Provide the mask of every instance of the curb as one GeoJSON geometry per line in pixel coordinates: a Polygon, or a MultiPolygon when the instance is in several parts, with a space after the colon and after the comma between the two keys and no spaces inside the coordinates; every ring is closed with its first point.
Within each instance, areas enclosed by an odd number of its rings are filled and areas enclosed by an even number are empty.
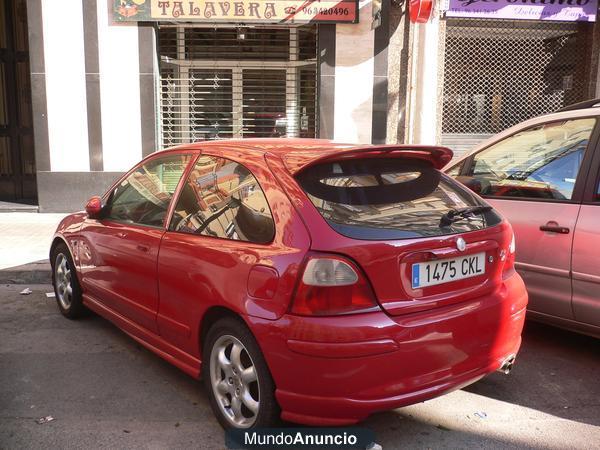
{"type": "Polygon", "coordinates": [[[3,203],[0,207],[0,213],[24,212],[31,213],[39,213],[39,206],[26,205],[10,204],[8,205],[3,203]]]}
{"type": "Polygon", "coordinates": [[[49,262],[45,261],[41,261],[6,269],[0,270],[0,284],[51,284],[51,267],[49,262]]]}

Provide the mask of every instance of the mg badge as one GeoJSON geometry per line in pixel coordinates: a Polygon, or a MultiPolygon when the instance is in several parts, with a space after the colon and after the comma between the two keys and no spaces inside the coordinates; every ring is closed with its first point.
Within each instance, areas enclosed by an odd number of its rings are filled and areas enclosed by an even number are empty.
{"type": "Polygon", "coordinates": [[[456,241],[456,246],[458,250],[462,252],[463,251],[466,249],[466,244],[465,240],[461,237],[459,237],[456,241]]]}

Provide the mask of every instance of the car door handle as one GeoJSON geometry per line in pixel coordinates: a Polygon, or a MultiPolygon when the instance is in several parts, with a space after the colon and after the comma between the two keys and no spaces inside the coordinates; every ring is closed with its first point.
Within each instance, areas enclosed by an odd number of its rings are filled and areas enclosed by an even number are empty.
{"type": "Polygon", "coordinates": [[[135,247],[140,251],[141,251],[145,253],[149,251],[149,247],[144,245],[139,244],[135,247]]]}
{"type": "Polygon", "coordinates": [[[541,225],[539,228],[541,231],[562,234],[569,234],[570,230],[568,227],[562,227],[555,223],[549,222],[549,223],[545,225],[541,225]]]}
{"type": "Polygon", "coordinates": [[[116,232],[116,237],[121,238],[125,238],[127,235],[127,233],[125,232],[118,232],[117,234],[116,232]]]}

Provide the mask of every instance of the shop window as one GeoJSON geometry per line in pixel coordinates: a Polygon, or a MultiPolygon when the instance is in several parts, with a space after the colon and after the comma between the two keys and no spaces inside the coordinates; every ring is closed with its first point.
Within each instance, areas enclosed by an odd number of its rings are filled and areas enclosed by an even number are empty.
{"type": "Polygon", "coordinates": [[[191,69],[189,73],[191,101],[189,106],[190,128],[191,141],[221,139],[233,137],[233,89],[232,70],[191,69]]]}
{"type": "Polygon", "coordinates": [[[317,27],[301,27],[297,29],[297,38],[298,54],[299,60],[309,60],[314,59],[317,51],[317,27]]]}
{"type": "MultiPolygon", "coordinates": [[[[591,49],[593,24],[567,22],[492,20],[488,19],[447,19],[444,51],[442,140],[447,143],[461,140],[451,139],[452,134],[482,135],[479,140],[533,117],[556,111],[563,107],[588,98],[589,56],[591,49]]],[[[469,141],[472,146],[476,141],[469,141]]]]}
{"type": "Polygon", "coordinates": [[[175,207],[170,229],[175,231],[227,239],[246,241],[256,243],[269,243],[274,237],[274,222],[267,200],[256,179],[245,166],[226,159],[207,156],[201,156],[198,160],[183,188],[179,199],[175,207]]]}
{"type": "Polygon", "coordinates": [[[286,70],[245,69],[243,73],[243,106],[244,136],[249,137],[281,137],[287,135],[288,125],[296,132],[298,116],[294,114],[288,117],[286,109],[286,70]],[[288,120],[294,122],[288,124],[288,120]]]}
{"type": "Polygon", "coordinates": [[[252,60],[285,61],[289,59],[290,37],[290,30],[285,28],[279,29],[272,29],[242,27],[238,28],[224,28],[220,29],[192,28],[185,29],[185,57],[190,60],[199,59],[213,59],[216,53],[220,59],[231,60],[252,60]]]}
{"type": "Polygon", "coordinates": [[[300,105],[299,116],[299,136],[303,138],[315,138],[317,131],[315,118],[317,117],[316,103],[317,93],[317,85],[316,80],[317,73],[315,65],[300,69],[299,92],[300,105]]]}
{"type": "Polygon", "coordinates": [[[204,140],[253,137],[315,137],[317,132],[317,26],[278,28],[257,27],[217,28],[175,26],[162,26],[159,30],[159,43],[161,82],[161,137],[163,147],[204,140]]]}

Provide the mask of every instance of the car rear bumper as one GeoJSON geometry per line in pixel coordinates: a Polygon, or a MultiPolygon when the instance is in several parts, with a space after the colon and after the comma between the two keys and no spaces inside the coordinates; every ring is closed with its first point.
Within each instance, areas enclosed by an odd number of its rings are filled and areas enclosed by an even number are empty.
{"type": "Polygon", "coordinates": [[[359,422],[374,412],[389,410],[427,400],[472,384],[499,366],[492,364],[489,368],[481,369],[476,372],[466,373],[449,381],[406,393],[388,397],[362,400],[344,397],[321,397],[302,395],[277,389],[276,394],[277,399],[282,409],[282,418],[291,422],[301,423],[306,425],[321,426],[340,426],[353,424],[359,422]]]}
{"type": "Polygon", "coordinates": [[[282,410],[282,419],[310,425],[342,425],[356,423],[374,412],[396,408],[429,399],[465,386],[500,368],[505,359],[519,350],[527,300],[526,290],[520,277],[515,273],[491,294],[471,301],[423,312],[391,317],[382,312],[330,317],[304,317],[285,315],[276,321],[248,317],[248,322],[262,349],[277,387],[276,396],[282,410]]]}

